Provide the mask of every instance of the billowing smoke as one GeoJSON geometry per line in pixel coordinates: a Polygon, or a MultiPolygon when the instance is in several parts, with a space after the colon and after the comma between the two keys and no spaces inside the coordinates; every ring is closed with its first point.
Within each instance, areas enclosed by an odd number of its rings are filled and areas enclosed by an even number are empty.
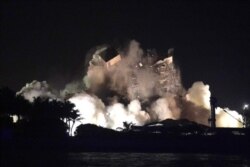
{"type": "Polygon", "coordinates": [[[210,96],[211,94],[209,90],[209,86],[200,81],[197,82],[194,82],[191,88],[189,88],[185,97],[185,98],[182,103],[183,106],[182,107],[183,110],[181,114],[181,117],[204,125],[209,125],[208,118],[209,120],[210,114],[210,96]]]}
{"type": "MultiPolygon", "coordinates": [[[[187,110],[190,110],[187,115],[187,119],[195,121],[195,122],[203,124],[208,125],[208,118],[209,120],[211,110],[210,105],[210,100],[211,94],[209,90],[209,85],[205,85],[204,83],[200,81],[201,82],[195,82],[189,90],[188,88],[188,92],[186,96],[187,101],[193,102],[183,107],[187,110]]],[[[229,108],[225,108],[217,107],[216,110],[216,126],[219,127],[243,127],[243,117],[238,112],[230,110],[229,108]]]]}
{"type": "Polygon", "coordinates": [[[58,97],[56,94],[56,93],[57,92],[50,88],[50,86],[46,83],[48,82],[44,81],[40,82],[35,80],[30,83],[27,83],[20,91],[15,94],[20,95],[24,96],[23,97],[31,102],[33,102],[35,98],[39,97],[44,98],[50,98],[54,99],[58,97]]]}
{"type": "Polygon", "coordinates": [[[131,123],[135,125],[144,125],[147,121],[148,123],[150,118],[148,113],[144,111],[141,110],[141,106],[139,101],[138,100],[134,100],[130,102],[127,107],[120,103],[115,103],[112,105],[107,107],[107,113],[108,127],[113,129],[122,128],[123,128],[123,124],[124,122],[131,123]]]}
{"type": "MultiPolygon", "coordinates": [[[[173,62],[173,49],[171,49],[165,59],[156,61],[158,56],[156,52],[141,49],[139,43],[133,40],[129,44],[125,49],[117,51],[118,55],[109,60],[105,60],[103,55],[108,46],[100,47],[93,53],[92,58],[89,62],[88,69],[83,79],[83,82],[73,82],[65,86],[65,89],[60,91],[60,95],[56,95],[45,81],[42,82],[34,81],[21,89],[17,94],[23,95],[27,99],[32,102],[35,97],[59,98],[63,98],[68,100],[75,105],[75,109],[79,110],[80,117],[73,128],[73,132],[78,125],[89,123],[108,128],[116,129],[123,128],[125,122],[140,126],[152,122],[161,121],[167,119],[187,119],[205,125],[209,125],[208,120],[210,116],[210,98],[211,94],[209,90],[209,86],[200,81],[195,83],[186,91],[182,85],[180,71],[173,62]]],[[[232,116],[242,121],[242,116],[233,110],[226,113],[221,108],[217,108],[216,113],[217,125],[220,127],[238,127],[242,126],[232,116]]]]}
{"type": "Polygon", "coordinates": [[[67,99],[67,98],[79,93],[81,93],[83,90],[83,86],[82,82],[78,81],[75,81],[71,82],[67,84],[66,85],[64,89],[60,91],[60,96],[65,99],[67,99]]]}
{"type": "Polygon", "coordinates": [[[150,112],[151,116],[151,120],[156,121],[161,121],[167,119],[173,119],[175,120],[180,119],[181,109],[179,105],[178,107],[177,101],[174,97],[168,96],[170,97],[165,97],[157,99],[152,105],[151,108],[150,112]]]}
{"type": "Polygon", "coordinates": [[[95,124],[99,126],[107,127],[105,110],[105,106],[103,102],[98,98],[96,96],[92,96],[88,94],[84,93],[80,93],[82,94],[77,94],[69,99],[70,102],[74,104],[75,104],[75,109],[77,109],[78,110],[80,115],[79,119],[80,121],[75,123],[75,126],[72,131],[74,131],[76,126],[77,127],[80,124],[84,124],[88,123],[95,124]]]}
{"type": "Polygon", "coordinates": [[[237,112],[229,109],[227,108],[223,108],[225,109],[218,107],[216,109],[216,126],[219,127],[243,127],[243,119],[242,115],[241,115],[237,112]]]}
{"type": "MultiPolygon", "coordinates": [[[[69,101],[75,104],[75,109],[79,110],[81,117],[80,115],[81,120],[80,122],[84,124],[89,123],[108,128],[111,128],[116,130],[118,128],[123,128],[123,124],[124,122],[128,122],[137,125],[142,125],[146,122],[149,121],[149,115],[145,111],[141,111],[141,108],[140,103],[138,100],[134,100],[129,103],[127,107],[120,103],[113,103],[113,104],[109,106],[105,106],[101,99],[93,95],[90,95],[85,93],[81,93],[76,95],[69,99],[69,101]]],[[[77,122],[76,127],[78,123],[77,122]]]]}
{"type": "Polygon", "coordinates": [[[211,94],[209,90],[209,85],[206,85],[202,82],[201,81],[193,83],[192,87],[188,89],[187,96],[186,94],[186,99],[191,102],[198,106],[202,107],[206,109],[210,110],[210,98],[211,94]]]}
{"type": "Polygon", "coordinates": [[[137,99],[139,95],[141,99],[146,99],[156,94],[157,93],[155,88],[156,84],[155,80],[158,80],[160,76],[154,72],[153,64],[150,64],[147,62],[144,63],[149,56],[144,56],[147,54],[139,47],[139,43],[133,40],[124,51],[120,52],[117,56],[107,62],[104,61],[100,55],[96,54],[102,52],[103,48],[98,49],[94,54],[92,59],[89,63],[89,66],[87,74],[84,79],[85,83],[93,93],[97,94],[103,91],[108,90],[115,92],[121,96],[125,97],[129,100],[137,99]]]}

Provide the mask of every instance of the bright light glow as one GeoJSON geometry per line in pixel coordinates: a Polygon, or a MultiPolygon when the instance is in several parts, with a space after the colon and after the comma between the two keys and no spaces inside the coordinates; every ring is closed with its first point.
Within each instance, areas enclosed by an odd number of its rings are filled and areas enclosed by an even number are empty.
{"type": "Polygon", "coordinates": [[[16,115],[11,115],[13,123],[17,123],[18,119],[18,116],[16,115]]]}
{"type": "Polygon", "coordinates": [[[243,110],[245,110],[249,109],[249,104],[244,104],[243,106],[243,110]]]}

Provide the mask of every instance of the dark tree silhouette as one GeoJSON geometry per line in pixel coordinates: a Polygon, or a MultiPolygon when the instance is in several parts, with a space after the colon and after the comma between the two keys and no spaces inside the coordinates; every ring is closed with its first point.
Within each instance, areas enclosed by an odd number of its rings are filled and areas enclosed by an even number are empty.
{"type": "Polygon", "coordinates": [[[10,89],[6,87],[1,89],[0,90],[0,112],[1,116],[8,116],[15,115],[19,118],[17,119],[20,120],[20,117],[23,116],[27,115],[29,110],[30,110],[30,103],[25,99],[21,96],[16,96],[16,93],[10,89]]]}
{"type": "Polygon", "coordinates": [[[5,137],[8,136],[8,138],[13,136],[13,133],[19,132],[20,130],[19,124],[14,124],[12,116],[16,115],[19,118],[16,120],[20,121],[22,119],[20,118],[25,118],[25,116],[30,108],[30,103],[21,96],[16,96],[16,93],[10,89],[6,87],[0,89],[0,125],[1,135],[3,138],[7,138],[5,137]]]}
{"type": "Polygon", "coordinates": [[[0,89],[0,110],[1,116],[10,115],[12,115],[14,113],[15,101],[15,92],[10,89],[6,87],[4,87],[0,89]]]}
{"type": "Polygon", "coordinates": [[[105,128],[92,124],[82,124],[77,127],[75,132],[75,136],[79,138],[86,138],[91,137],[89,138],[95,137],[93,138],[98,137],[111,137],[109,136],[115,137],[115,134],[116,136],[118,132],[114,131],[115,130],[105,128]]]}
{"type": "Polygon", "coordinates": [[[68,101],[63,101],[65,102],[59,102],[61,108],[62,114],[62,118],[65,119],[67,124],[69,128],[69,134],[72,134],[72,129],[78,117],[79,117],[78,110],[76,110],[74,109],[75,105],[68,101]]]}
{"type": "Polygon", "coordinates": [[[0,133],[1,137],[8,136],[13,136],[13,135],[22,137],[35,136],[51,137],[64,136],[72,133],[72,128],[75,122],[78,118],[78,110],[74,110],[75,105],[68,101],[64,101],[54,100],[46,98],[36,98],[32,104],[22,96],[18,96],[15,92],[8,88],[5,87],[0,89],[0,133]],[[18,121],[14,124],[12,117],[13,115],[17,115],[18,121]]]}
{"type": "Polygon", "coordinates": [[[65,136],[67,131],[67,124],[69,127],[69,132],[71,128],[69,122],[70,120],[74,120],[78,117],[77,110],[74,110],[74,105],[69,102],[65,102],[56,100],[46,99],[40,98],[36,98],[33,103],[29,115],[29,123],[27,123],[32,125],[32,128],[29,128],[29,133],[33,134],[36,136],[45,136],[43,135],[50,136],[65,136]]]}
{"type": "Polygon", "coordinates": [[[3,139],[7,139],[11,137],[11,133],[13,128],[12,123],[12,119],[10,116],[11,113],[12,115],[12,109],[14,98],[15,93],[8,88],[6,87],[0,89],[0,138],[3,139]]]}

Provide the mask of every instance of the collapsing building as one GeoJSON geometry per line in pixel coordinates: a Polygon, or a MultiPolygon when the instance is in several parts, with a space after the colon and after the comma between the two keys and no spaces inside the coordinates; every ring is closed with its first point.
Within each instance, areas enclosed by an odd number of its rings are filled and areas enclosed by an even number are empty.
{"type": "Polygon", "coordinates": [[[173,59],[173,49],[170,49],[168,55],[165,59],[157,61],[157,55],[153,51],[149,50],[145,53],[138,51],[132,54],[119,54],[107,61],[104,60],[99,51],[92,55],[92,60],[89,61],[89,65],[87,74],[84,79],[85,84],[87,89],[96,93],[96,91],[100,90],[99,88],[104,86],[106,90],[109,89],[130,100],[138,99],[144,101],[152,97],[182,96],[184,92],[181,82],[180,72],[175,66],[173,59]]]}

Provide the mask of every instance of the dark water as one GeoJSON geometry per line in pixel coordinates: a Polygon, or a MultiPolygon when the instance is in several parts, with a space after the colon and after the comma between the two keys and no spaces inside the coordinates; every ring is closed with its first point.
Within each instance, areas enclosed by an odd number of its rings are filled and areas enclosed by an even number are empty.
{"type": "Polygon", "coordinates": [[[123,167],[127,166],[129,167],[150,166],[148,167],[154,166],[177,167],[184,167],[188,166],[193,167],[245,167],[250,166],[249,156],[231,155],[227,155],[191,154],[185,154],[157,153],[69,153],[68,156],[69,167],[75,167],[86,166],[91,167],[112,166],[123,167]]]}
{"type": "Polygon", "coordinates": [[[43,167],[41,166],[48,167],[97,167],[134,167],[145,166],[152,167],[150,166],[173,167],[246,167],[250,166],[250,156],[246,155],[238,155],[204,154],[193,154],[159,153],[69,153],[47,152],[35,152],[15,151],[13,152],[1,152],[1,157],[0,165],[1,167],[8,166],[21,166],[28,167],[26,166],[43,167]]]}

